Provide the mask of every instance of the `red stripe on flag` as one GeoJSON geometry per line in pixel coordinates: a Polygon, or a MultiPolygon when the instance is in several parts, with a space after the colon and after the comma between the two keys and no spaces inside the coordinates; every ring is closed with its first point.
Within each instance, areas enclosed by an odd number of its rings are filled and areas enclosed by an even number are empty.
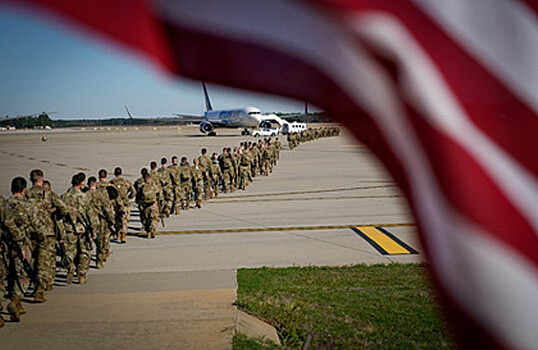
{"type": "Polygon", "coordinates": [[[385,0],[315,0],[328,5],[332,5],[344,12],[344,16],[349,16],[350,11],[357,13],[371,12],[375,11],[389,14],[395,16],[410,32],[429,56],[438,69],[442,74],[445,81],[464,109],[472,122],[483,132],[496,142],[525,168],[538,175],[538,160],[536,150],[536,135],[538,135],[538,119],[535,112],[520,100],[496,78],[428,17],[424,12],[406,0],[397,1],[385,0]]]}

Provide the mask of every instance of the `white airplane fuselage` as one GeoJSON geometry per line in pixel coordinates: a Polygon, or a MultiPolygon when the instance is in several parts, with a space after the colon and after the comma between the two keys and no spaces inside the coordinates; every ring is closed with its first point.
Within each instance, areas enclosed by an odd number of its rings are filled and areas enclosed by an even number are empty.
{"type": "Polygon", "coordinates": [[[261,111],[255,107],[247,107],[243,108],[227,110],[214,110],[206,111],[204,114],[205,121],[210,122],[219,127],[242,128],[254,128],[258,126],[262,120],[261,111]]]}

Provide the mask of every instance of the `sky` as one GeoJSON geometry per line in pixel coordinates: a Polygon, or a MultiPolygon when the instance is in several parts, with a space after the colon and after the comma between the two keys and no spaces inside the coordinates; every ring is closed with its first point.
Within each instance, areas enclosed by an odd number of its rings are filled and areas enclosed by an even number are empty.
{"type": "MultiPolygon", "coordinates": [[[[166,75],[142,57],[113,46],[58,22],[0,4],[0,117],[32,114],[44,111],[57,113],[49,115],[53,119],[86,119],[120,117],[127,117],[123,106],[128,107],[134,117],[148,117],[171,116],[175,113],[201,115],[205,107],[201,83],[166,75]]],[[[221,109],[254,106],[260,108],[263,113],[280,112],[302,112],[303,102],[264,94],[254,93],[209,84],[208,89],[214,109],[221,109]]]]}

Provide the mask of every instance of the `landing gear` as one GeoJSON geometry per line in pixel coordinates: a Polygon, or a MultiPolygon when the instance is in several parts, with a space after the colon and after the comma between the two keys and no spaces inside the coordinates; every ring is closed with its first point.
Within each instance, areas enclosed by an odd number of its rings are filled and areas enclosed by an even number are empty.
{"type": "Polygon", "coordinates": [[[217,135],[215,131],[211,131],[213,132],[209,132],[208,135],[209,136],[216,136],[217,135]]]}
{"type": "Polygon", "coordinates": [[[250,131],[246,129],[244,129],[241,133],[241,135],[245,136],[246,135],[250,135],[250,131]]]}

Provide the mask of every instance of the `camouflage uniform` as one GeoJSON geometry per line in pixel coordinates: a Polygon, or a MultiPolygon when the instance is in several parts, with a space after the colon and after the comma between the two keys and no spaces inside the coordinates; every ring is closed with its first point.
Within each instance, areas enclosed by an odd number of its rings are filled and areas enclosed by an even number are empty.
{"type": "Polygon", "coordinates": [[[131,210],[130,199],[133,199],[136,195],[136,191],[132,184],[126,179],[120,176],[116,176],[111,182],[117,189],[119,194],[119,198],[123,205],[123,216],[119,217],[116,217],[116,233],[118,236],[118,240],[124,243],[128,229],[128,224],[130,220],[130,214],[131,210]]]}
{"type": "Polygon", "coordinates": [[[206,154],[202,155],[201,154],[198,158],[199,164],[202,169],[203,173],[204,190],[205,196],[205,200],[207,200],[213,198],[212,183],[211,165],[212,163],[211,158],[206,154]]]}
{"type": "Polygon", "coordinates": [[[181,205],[182,209],[188,210],[190,207],[190,201],[192,194],[192,178],[193,176],[191,167],[187,164],[183,164],[179,166],[179,175],[181,183],[181,190],[183,194],[181,205]]]}
{"type": "Polygon", "coordinates": [[[192,176],[192,180],[194,196],[195,201],[198,208],[201,208],[202,194],[203,194],[204,186],[204,171],[203,171],[201,166],[199,165],[193,165],[191,168],[192,176]]]}
{"type": "Polygon", "coordinates": [[[67,260],[69,264],[68,268],[67,283],[71,283],[76,265],[79,279],[79,283],[85,283],[91,260],[92,240],[99,227],[97,216],[91,205],[89,196],[79,189],[71,188],[61,197],[68,208],[68,214],[65,219],[66,237],[66,252],[67,260]]]}
{"type": "Polygon", "coordinates": [[[98,217],[98,229],[95,235],[96,253],[96,265],[98,269],[103,267],[105,260],[106,262],[107,242],[107,235],[109,235],[109,227],[113,226],[115,221],[115,215],[114,208],[111,203],[105,187],[94,189],[90,189],[87,193],[92,208],[98,217]]]}
{"type": "MultiPolygon", "coordinates": [[[[11,299],[8,308],[12,321],[20,321],[20,312],[24,312],[21,302],[22,290],[16,286],[15,279],[22,277],[16,273],[22,271],[20,259],[15,252],[10,249],[8,245],[8,240],[15,245],[19,251],[30,251],[30,243],[23,230],[19,229],[13,212],[4,198],[0,196],[0,227],[1,231],[0,240],[0,305],[3,305],[4,297],[7,294],[11,299]],[[9,287],[7,291],[5,281],[7,278],[9,287]],[[19,265],[18,269],[15,265],[19,265]]],[[[0,316],[0,328],[4,324],[3,320],[0,316]]]]}
{"type": "Polygon", "coordinates": [[[142,226],[146,225],[145,224],[144,221],[145,219],[144,214],[142,208],[141,197],[142,195],[140,191],[141,187],[144,183],[144,180],[142,176],[135,181],[133,185],[136,191],[135,204],[136,202],[139,212],[139,218],[142,226]]]}
{"type": "Polygon", "coordinates": [[[251,161],[249,154],[246,152],[243,153],[238,156],[239,174],[239,187],[243,190],[245,190],[248,183],[250,169],[250,165],[251,161]]]}
{"type": "Polygon", "coordinates": [[[153,182],[144,182],[140,187],[140,201],[143,214],[145,218],[144,225],[143,225],[148,237],[154,238],[155,236],[158,220],[159,222],[159,213],[157,201],[158,199],[158,193],[159,189],[157,185],[153,184],[153,182]]]}
{"type": "Polygon", "coordinates": [[[232,192],[234,190],[233,185],[233,178],[234,168],[233,161],[229,153],[225,153],[220,156],[219,164],[222,172],[223,184],[223,189],[226,194],[231,188],[232,192]]]}
{"type": "Polygon", "coordinates": [[[173,194],[172,190],[172,182],[168,168],[162,167],[157,170],[157,172],[163,196],[162,197],[162,201],[161,212],[168,218],[170,211],[172,207],[173,194]]]}
{"type": "Polygon", "coordinates": [[[53,215],[61,217],[67,214],[67,208],[61,199],[51,190],[42,186],[32,186],[26,193],[26,198],[34,205],[38,208],[40,216],[44,224],[43,239],[34,246],[34,256],[36,260],[36,268],[40,283],[40,287],[36,293],[36,297],[41,293],[52,288],[53,285],[56,265],[56,252],[55,243],[56,239],[55,226],[53,220],[53,215]]]}
{"type": "Polygon", "coordinates": [[[212,185],[213,189],[214,197],[217,198],[219,193],[219,189],[221,182],[222,175],[220,167],[218,163],[218,161],[214,160],[211,165],[212,185]]]}
{"type": "MultiPolygon", "coordinates": [[[[13,195],[6,200],[13,213],[13,219],[17,226],[23,233],[25,237],[19,239],[19,246],[23,246],[32,251],[35,245],[44,241],[45,224],[40,215],[39,210],[36,206],[26,200],[24,196],[20,195],[13,195]],[[26,243],[21,242],[26,241],[26,243]]],[[[20,301],[24,293],[22,285],[27,281],[27,277],[23,269],[23,263],[19,256],[12,251],[9,263],[10,277],[8,281],[9,294],[14,302],[18,307],[19,311],[23,311],[20,301]]]]}
{"type": "MultiPolygon", "coordinates": [[[[110,254],[110,241],[112,233],[112,230],[114,230],[114,234],[116,234],[114,226],[115,226],[115,218],[123,216],[123,206],[122,202],[120,198],[112,199],[108,196],[107,188],[110,186],[116,189],[114,185],[105,180],[101,179],[97,185],[97,189],[104,192],[107,191],[108,204],[109,208],[113,211],[114,215],[114,219],[112,225],[106,227],[105,232],[104,240],[105,260],[110,254]]],[[[103,227],[101,224],[101,228],[103,227]]]]}
{"type": "Polygon", "coordinates": [[[179,207],[183,202],[182,183],[180,173],[180,166],[177,164],[171,164],[167,169],[169,173],[171,180],[173,197],[172,208],[173,213],[179,214],[179,207]]]}

